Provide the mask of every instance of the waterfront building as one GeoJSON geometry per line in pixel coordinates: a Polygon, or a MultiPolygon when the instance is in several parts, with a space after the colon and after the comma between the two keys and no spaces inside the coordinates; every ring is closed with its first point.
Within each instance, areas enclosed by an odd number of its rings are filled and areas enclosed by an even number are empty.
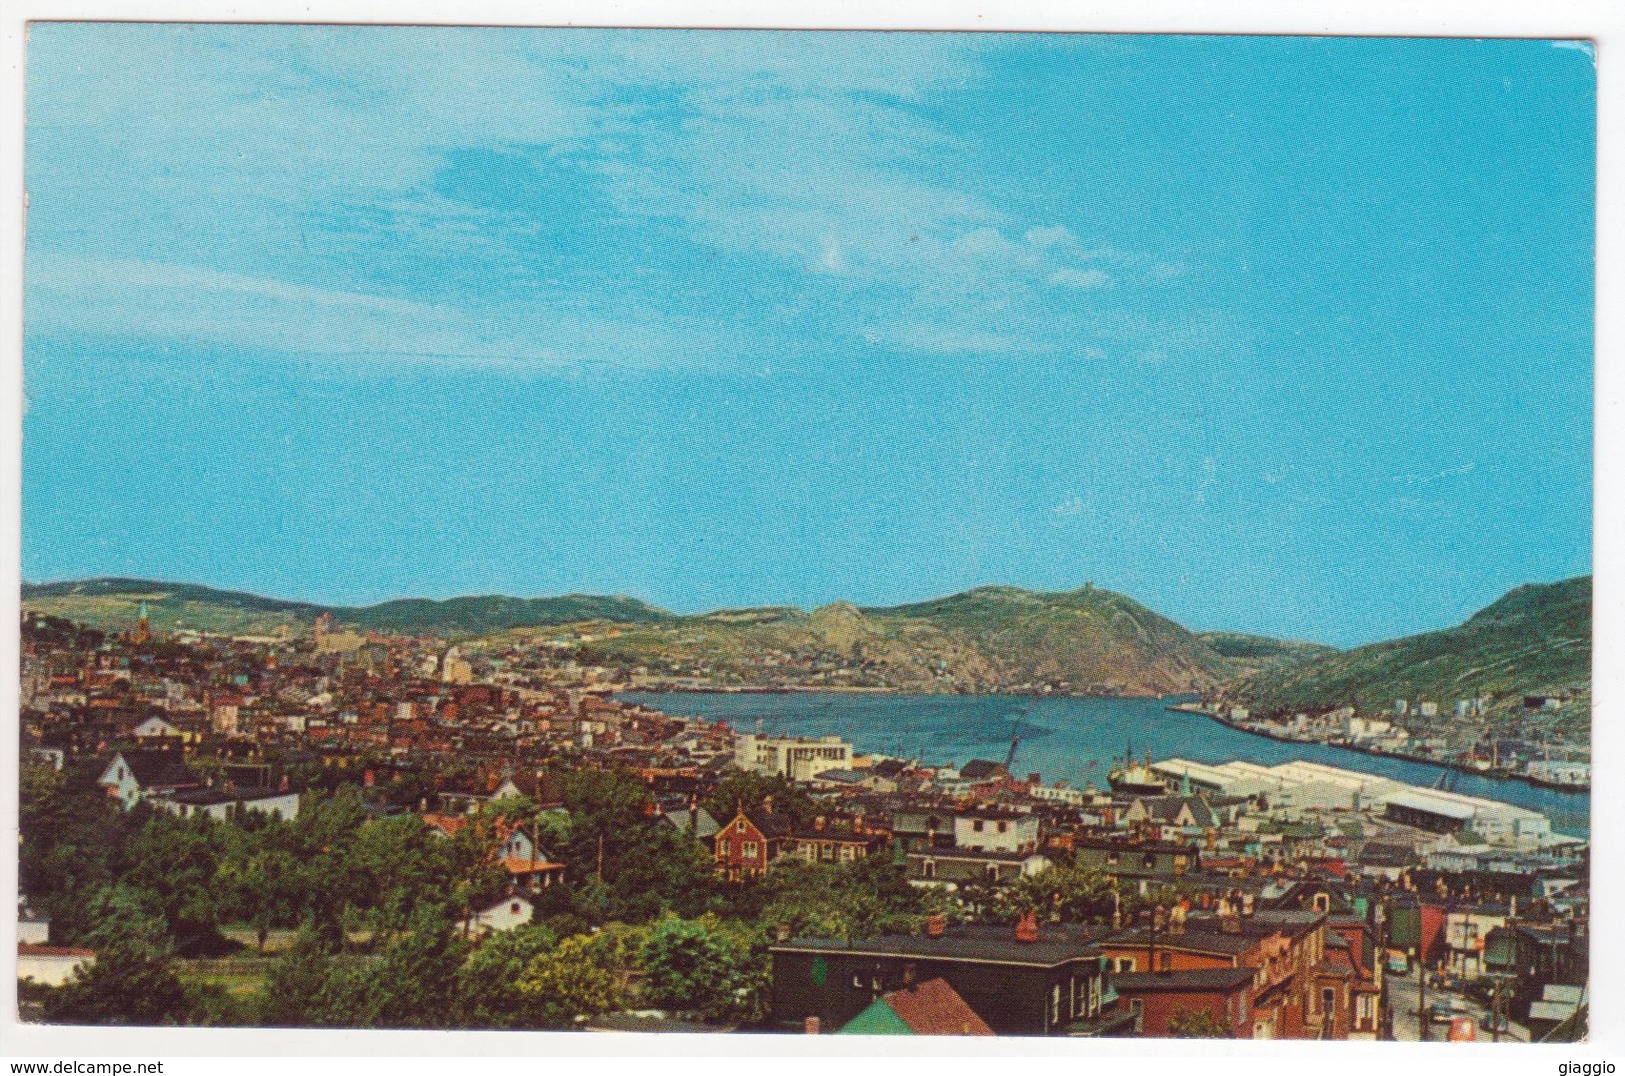
{"type": "Polygon", "coordinates": [[[735,738],[734,762],[741,769],[762,774],[777,774],[798,782],[806,782],[825,770],[852,768],[853,746],[836,735],[819,738],[776,738],[753,734],[741,734],[735,738]]]}
{"type": "Polygon", "coordinates": [[[1515,805],[1441,790],[1402,786],[1382,796],[1385,817],[1415,827],[1443,833],[1467,829],[1493,844],[1517,846],[1538,846],[1551,837],[1550,822],[1542,813],[1515,805]]]}

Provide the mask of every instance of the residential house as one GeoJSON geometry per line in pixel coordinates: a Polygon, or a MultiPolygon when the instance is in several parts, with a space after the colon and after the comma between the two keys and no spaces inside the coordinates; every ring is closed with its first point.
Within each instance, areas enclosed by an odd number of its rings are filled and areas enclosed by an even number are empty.
{"type": "Polygon", "coordinates": [[[1112,988],[1119,996],[1121,1005],[1132,1015],[1134,1033],[1139,1036],[1158,1038],[1171,1037],[1178,1017],[1202,1014],[1210,1016],[1234,1038],[1252,1038],[1251,998],[1254,980],[1254,971],[1246,967],[1216,967],[1179,970],[1115,973],[1111,977],[1112,988]]]}
{"type": "Polygon", "coordinates": [[[873,854],[884,852],[890,847],[890,834],[867,827],[861,821],[843,822],[831,822],[819,815],[811,829],[793,829],[786,842],[786,853],[798,856],[810,863],[847,863],[866,858],[873,854]]]}
{"type": "Polygon", "coordinates": [[[1032,853],[1039,847],[1040,820],[1035,814],[993,809],[982,809],[955,815],[953,819],[954,846],[958,849],[968,851],[986,851],[1010,853],[1032,853]]]}
{"type": "Polygon", "coordinates": [[[521,889],[513,889],[496,900],[474,910],[465,922],[465,932],[477,936],[505,931],[530,923],[534,915],[534,904],[529,895],[521,889]]]}
{"type": "Polygon", "coordinates": [[[1053,861],[1037,851],[1014,852],[951,848],[933,848],[926,850],[906,853],[906,873],[911,884],[924,887],[938,887],[955,890],[967,885],[983,884],[1001,886],[1023,877],[1037,874],[1050,867],[1053,861]]]}
{"type": "Polygon", "coordinates": [[[770,803],[763,810],[750,811],[740,808],[734,817],[716,833],[713,840],[716,869],[726,881],[739,882],[765,875],[770,865],[784,850],[790,838],[790,825],[784,818],[772,815],[770,803]]]}
{"type": "Polygon", "coordinates": [[[186,766],[181,753],[170,751],[130,749],[116,752],[97,782],[127,809],[149,797],[204,787],[202,778],[186,766]]]}

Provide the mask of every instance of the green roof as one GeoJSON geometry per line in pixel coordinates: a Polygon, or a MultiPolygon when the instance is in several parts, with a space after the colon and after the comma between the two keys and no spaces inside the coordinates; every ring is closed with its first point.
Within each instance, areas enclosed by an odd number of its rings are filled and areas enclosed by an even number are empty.
{"type": "Polygon", "coordinates": [[[915,1035],[914,1031],[891,1007],[884,998],[877,998],[865,1009],[839,1030],[836,1034],[849,1035],[915,1035]]]}

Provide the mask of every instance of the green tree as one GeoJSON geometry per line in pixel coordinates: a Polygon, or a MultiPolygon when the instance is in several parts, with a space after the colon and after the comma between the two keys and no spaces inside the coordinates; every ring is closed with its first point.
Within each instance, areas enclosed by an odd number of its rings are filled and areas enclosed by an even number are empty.
{"type": "Polygon", "coordinates": [[[450,1026],[456,1018],[454,1001],[459,983],[459,972],[468,952],[468,943],[457,933],[443,906],[424,903],[413,912],[408,928],[388,942],[375,966],[367,972],[374,1003],[368,1007],[373,1018],[368,1026],[395,1028],[440,1028],[450,1026]]]}
{"type": "Polygon", "coordinates": [[[760,1016],[762,988],[766,980],[766,960],[754,953],[750,938],[739,931],[726,929],[713,915],[695,920],[665,918],[651,929],[639,955],[644,973],[644,999],[660,1007],[696,1015],[704,1019],[739,1019],[760,1016]]]}
{"type": "Polygon", "coordinates": [[[533,958],[518,979],[518,990],[535,1017],[538,1027],[569,1027],[577,1023],[577,1018],[605,1013],[621,1008],[626,998],[615,971],[601,962],[590,936],[579,935],[563,939],[552,949],[533,958]]]}
{"type": "Polygon", "coordinates": [[[1036,874],[1023,876],[999,891],[993,903],[1005,918],[1015,918],[1029,911],[1038,913],[1043,919],[1072,923],[1110,923],[1118,899],[1115,879],[1095,871],[1065,866],[1053,866],[1036,874]]]}
{"type": "Polygon", "coordinates": [[[1220,1017],[1208,1010],[1180,1009],[1172,1014],[1167,1025],[1170,1038],[1231,1038],[1231,1030],[1220,1017]]]}
{"type": "Polygon", "coordinates": [[[701,803],[719,824],[725,824],[734,817],[741,806],[751,812],[763,811],[767,801],[771,799],[773,813],[782,816],[798,827],[811,826],[821,810],[804,788],[778,774],[765,775],[743,770],[730,770],[701,803]]]}
{"type": "Polygon", "coordinates": [[[463,1026],[475,1028],[519,1028],[541,1026],[532,1001],[519,989],[519,980],[531,963],[554,948],[558,937],[545,925],[532,924],[493,934],[483,941],[460,971],[458,989],[458,1022],[463,1026]]]}
{"type": "Polygon", "coordinates": [[[188,1016],[185,993],[173,967],[174,947],[162,915],[155,914],[153,897],[126,885],[116,885],[98,891],[92,898],[92,915],[98,926],[85,937],[98,952],[93,964],[79,969],[70,983],[45,998],[44,1017],[51,1023],[147,1026],[183,1024],[188,1016]]]}

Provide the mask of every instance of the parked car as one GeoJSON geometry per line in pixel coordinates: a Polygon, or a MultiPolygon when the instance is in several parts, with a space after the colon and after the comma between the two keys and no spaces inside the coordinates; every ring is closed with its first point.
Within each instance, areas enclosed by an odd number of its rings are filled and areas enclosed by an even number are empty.
{"type": "Polygon", "coordinates": [[[1466,1014],[1466,1006],[1461,1001],[1454,999],[1433,1002],[1429,1007],[1429,1019],[1431,1023],[1449,1023],[1457,1017],[1466,1014]]]}

